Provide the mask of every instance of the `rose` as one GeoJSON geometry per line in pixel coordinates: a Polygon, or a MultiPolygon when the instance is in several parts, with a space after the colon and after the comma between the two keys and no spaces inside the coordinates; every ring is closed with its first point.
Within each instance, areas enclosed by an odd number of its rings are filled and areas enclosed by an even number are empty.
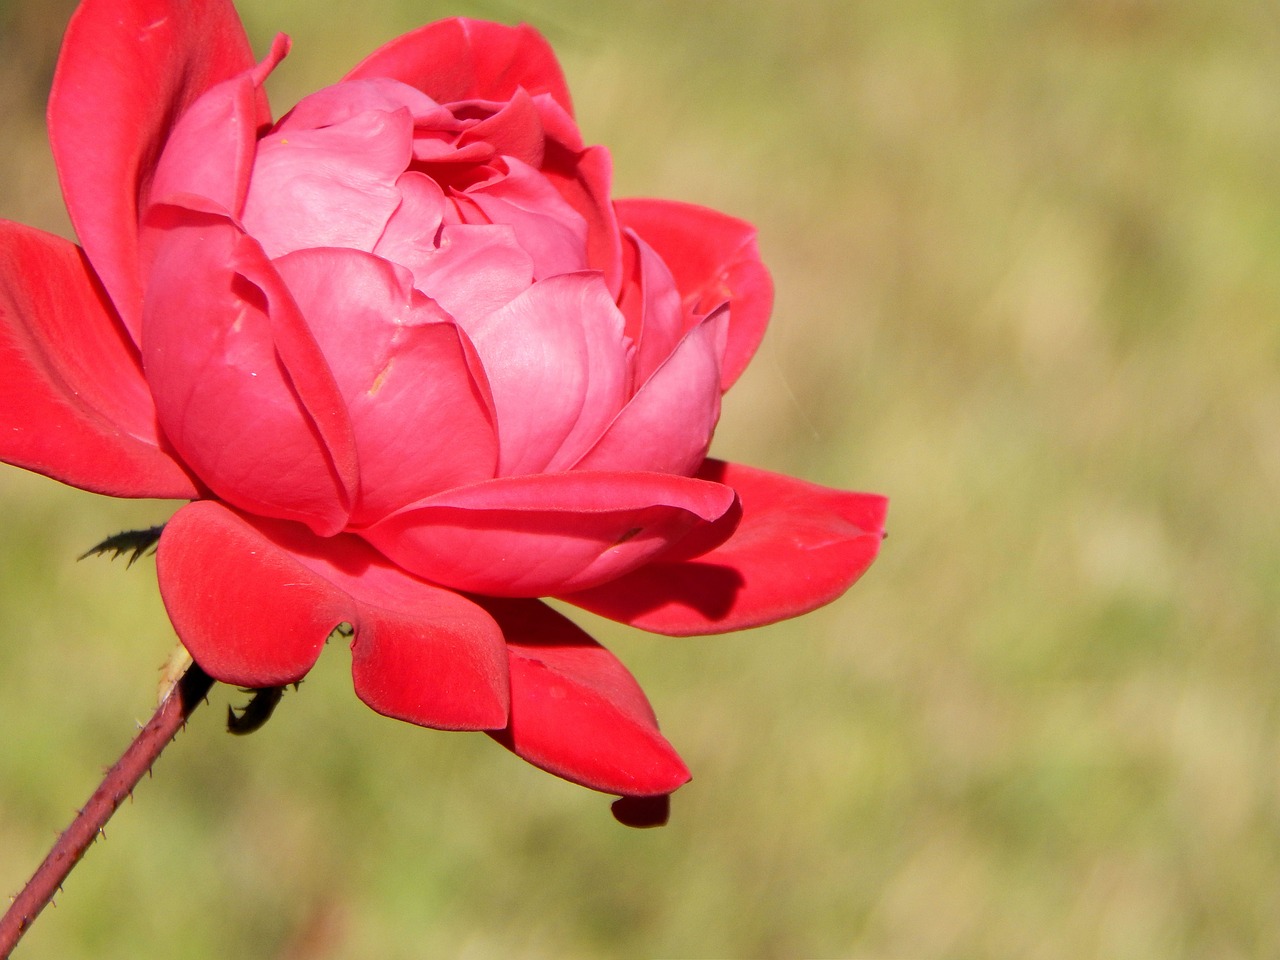
{"type": "Polygon", "coordinates": [[[486,731],[522,757],[573,782],[628,798],[665,797],[689,777],[634,679],[614,657],[537,598],[551,596],[646,630],[676,635],[730,631],[801,614],[839,596],[871,563],[880,542],[885,502],[706,458],[723,391],[739,376],[762,336],[773,294],[749,224],[701,207],[655,200],[611,201],[608,152],[582,144],[561,72],[547,44],[531,28],[449,19],[400,37],[272,124],[261,83],[289,49],[283,37],[257,66],[228,0],[84,0],[69,26],[50,98],[50,136],[70,214],[83,248],[11,222],[0,233],[0,458],[83,488],[116,496],[189,499],[164,530],[157,555],[161,595],[181,641],[211,677],[247,687],[280,686],[306,675],[335,626],[350,623],[355,691],[375,711],[430,727],[486,731]]]}

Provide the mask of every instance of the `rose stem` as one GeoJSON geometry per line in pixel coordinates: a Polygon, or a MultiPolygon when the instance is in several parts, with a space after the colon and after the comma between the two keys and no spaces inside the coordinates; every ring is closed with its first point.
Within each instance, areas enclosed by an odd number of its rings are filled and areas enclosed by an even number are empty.
{"type": "Polygon", "coordinates": [[[115,811],[153,764],[211,688],[213,681],[199,666],[192,664],[160,704],[155,713],[115,764],[109,769],[100,785],[64,832],[59,837],[46,858],[0,920],[0,960],[5,960],[41,911],[49,902],[115,811]]]}

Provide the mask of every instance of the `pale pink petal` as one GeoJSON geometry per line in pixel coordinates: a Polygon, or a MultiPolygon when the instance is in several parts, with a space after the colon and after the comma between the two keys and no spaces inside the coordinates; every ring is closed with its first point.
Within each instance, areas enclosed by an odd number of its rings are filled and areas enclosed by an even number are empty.
{"type": "Polygon", "coordinates": [[[358,696],[374,709],[388,716],[439,729],[494,729],[507,723],[508,687],[507,654],[500,629],[490,616],[468,599],[405,575],[352,535],[320,539],[298,524],[243,516],[218,503],[203,501],[184,506],[167,525],[159,545],[157,564],[160,592],[177,633],[198,664],[217,680],[249,687],[277,686],[299,680],[310,670],[332,630],[344,622],[352,626],[353,675],[358,696]]]}
{"type": "Polygon", "coordinates": [[[369,111],[320,130],[292,129],[267,135],[259,144],[243,215],[244,226],[273,259],[296,249],[327,246],[372,250],[401,200],[396,182],[411,160],[413,121],[406,107],[392,112],[369,111]]]}
{"type": "Polygon", "coordinates": [[[567,473],[503,478],[446,492],[405,508],[360,533],[388,557],[424,579],[473,593],[497,596],[542,596],[574,591],[612,579],[641,566],[693,531],[714,523],[737,508],[733,491],[714,483],[660,474],[567,473]]]}
{"type": "Polygon", "coordinates": [[[413,289],[409,273],[371,254],[331,248],[299,251],[274,261],[334,374],[351,419],[360,466],[360,497],[349,523],[356,526],[375,521],[398,508],[443,490],[492,478],[497,464],[497,438],[485,386],[474,379],[471,365],[479,365],[462,334],[438,305],[413,289]]]}
{"type": "Polygon", "coordinates": [[[468,189],[465,196],[484,216],[488,222],[511,226],[518,241],[533,259],[535,279],[589,269],[587,250],[588,223],[538,171],[512,158],[503,158],[507,173],[468,189]]]}
{"type": "Polygon", "coordinates": [[[735,534],[720,545],[695,556],[681,542],[665,557],[615,581],[561,598],[590,611],[652,632],[681,636],[729,632],[799,616],[836,599],[856,581],[874,560],[883,538],[887,501],[881,496],[836,490],[741,465],[708,460],[698,476],[734,488],[741,499],[743,516],[735,534]]]}
{"type": "Polygon", "coordinates": [[[575,274],[552,277],[534,285],[502,308],[478,321],[458,317],[475,345],[488,377],[498,418],[500,452],[499,475],[514,475],[566,469],[596,440],[624,403],[628,370],[622,318],[597,274],[575,274]]]}
{"type": "Polygon", "coordinates": [[[307,523],[320,534],[333,534],[345,526],[359,478],[354,443],[342,398],[322,356],[284,286],[256,243],[225,220],[171,208],[152,208],[156,229],[167,232],[157,249],[146,305],[142,350],[143,363],[165,433],[184,460],[218,496],[249,512],[307,523]]]}
{"type": "Polygon", "coordinates": [[[159,435],[154,406],[142,373],[137,352],[80,249],[63,239],[17,224],[0,220],[0,371],[0,459],[88,490],[120,497],[190,498],[199,495],[198,488],[159,435]]]}
{"type": "Polygon", "coordinates": [[[440,228],[438,247],[410,255],[405,265],[414,269],[416,286],[434,299],[464,326],[475,323],[508,304],[533,284],[533,261],[518,242],[513,230],[507,226],[454,224],[440,228]]]}
{"type": "MultiPolygon", "coordinates": [[[[253,55],[231,0],[84,0],[70,20],[55,76],[49,104],[50,140],[74,229],[135,342],[141,320],[142,282],[137,259],[138,220],[154,165],[174,124],[199,96],[216,84],[253,67],[253,55]]],[[[260,122],[270,122],[264,97],[258,103],[260,122]]]]}
{"type": "Polygon", "coordinates": [[[442,188],[430,177],[415,171],[402,173],[396,180],[399,201],[373,250],[378,255],[411,268],[410,258],[416,257],[428,257],[438,242],[439,232],[444,222],[446,199],[442,188]]]}
{"type": "Polygon", "coordinates": [[[523,759],[566,780],[603,792],[633,796],[667,795],[690,779],[689,771],[668,741],[661,735],[652,708],[636,680],[615,657],[567,619],[536,600],[484,601],[484,606],[494,616],[506,636],[510,658],[511,698],[509,726],[492,736],[523,759]]]}
{"type": "Polygon", "coordinates": [[[441,304],[451,315],[464,322],[484,317],[516,297],[533,283],[532,258],[518,245],[512,228],[495,225],[443,224],[447,202],[440,187],[427,176],[413,171],[403,174],[397,182],[402,201],[389,220],[373,252],[412,271],[416,287],[441,304]]]}
{"type": "Polygon", "coordinates": [[[345,123],[367,112],[390,114],[407,108],[415,126],[458,132],[463,128],[450,111],[411,86],[389,78],[374,77],[366,79],[350,80],[329,86],[307,96],[292,108],[273,128],[273,133],[283,135],[295,132],[312,131],[345,123]]]}
{"type": "Polygon", "coordinates": [[[720,362],[728,320],[727,305],[689,332],[674,351],[625,406],[591,450],[573,466],[575,470],[646,471],[691,475],[705,459],[720,412],[720,362]]]}

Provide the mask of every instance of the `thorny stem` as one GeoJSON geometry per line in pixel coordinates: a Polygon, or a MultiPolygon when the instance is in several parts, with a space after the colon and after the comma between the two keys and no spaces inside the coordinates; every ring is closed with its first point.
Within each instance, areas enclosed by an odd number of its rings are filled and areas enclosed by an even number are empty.
{"type": "Polygon", "coordinates": [[[106,774],[101,784],[56,842],[46,858],[0,920],[0,960],[5,960],[41,911],[49,902],[115,811],[138,783],[210,690],[213,680],[198,666],[193,663],[164,699],[148,723],[143,727],[125,752],[106,774]]]}

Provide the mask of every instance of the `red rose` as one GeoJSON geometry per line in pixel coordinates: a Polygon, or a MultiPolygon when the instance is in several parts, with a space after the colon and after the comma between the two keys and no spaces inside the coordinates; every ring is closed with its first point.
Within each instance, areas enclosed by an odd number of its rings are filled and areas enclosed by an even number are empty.
{"type": "Polygon", "coordinates": [[[689,778],[636,683],[616,659],[536,597],[552,596],[649,631],[680,635],[728,631],[798,615],[836,598],[870,565],[880,542],[885,502],[705,458],[724,392],[741,373],[763,334],[773,292],[750,225],[708,209],[659,200],[611,201],[609,153],[581,142],[562,74],[546,42],[532,29],[465,20],[441,21],[399,38],[273,123],[260,85],[289,48],[283,37],[257,66],[229,0],[85,0],[71,22],[54,82],[48,119],[59,176],[82,247],[13,223],[0,224],[0,459],[112,496],[190,499],[166,527],[157,552],[161,594],[181,640],[214,679],[249,687],[282,685],[305,676],[335,626],[349,621],[356,693],[378,712],[434,728],[483,730],[543,769],[595,789],[631,797],[664,796],[689,778]]]}

